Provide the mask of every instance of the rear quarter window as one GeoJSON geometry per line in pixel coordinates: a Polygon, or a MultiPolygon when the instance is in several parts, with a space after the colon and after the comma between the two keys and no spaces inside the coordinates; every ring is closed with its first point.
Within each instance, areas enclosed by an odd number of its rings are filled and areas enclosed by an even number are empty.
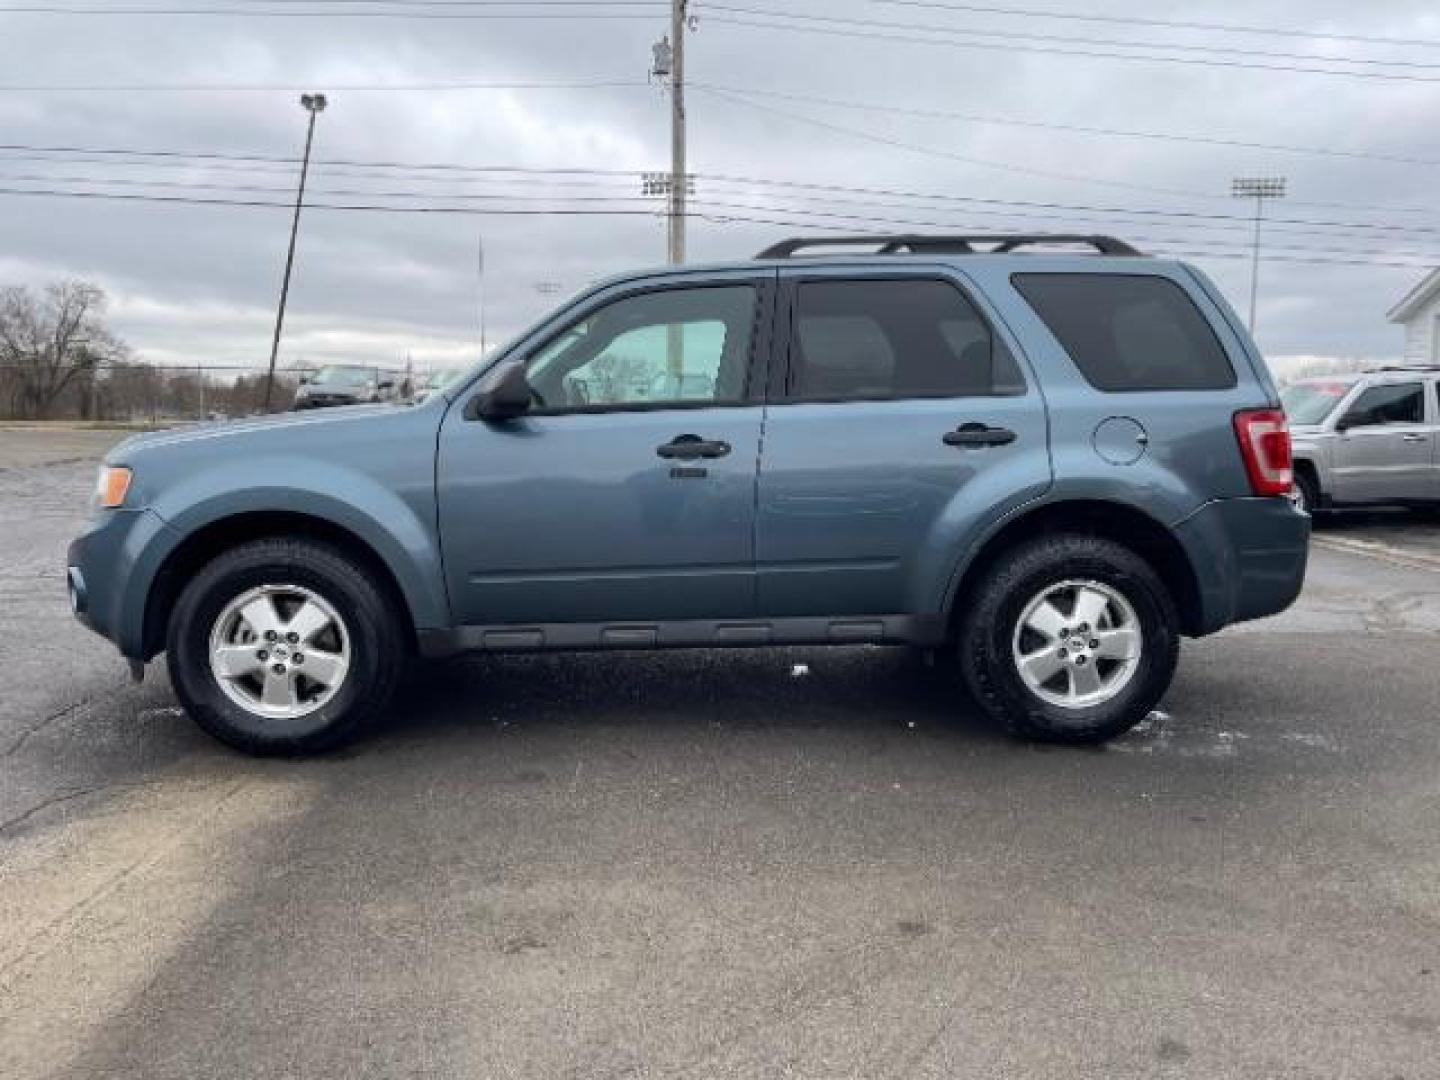
{"type": "Polygon", "coordinates": [[[1072,273],[1029,273],[1012,275],[1012,284],[1055,336],[1089,383],[1100,390],[1114,392],[1157,390],[1226,390],[1237,385],[1234,369],[1214,331],[1187,293],[1170,279],[1155,275],[1072,273]]]}

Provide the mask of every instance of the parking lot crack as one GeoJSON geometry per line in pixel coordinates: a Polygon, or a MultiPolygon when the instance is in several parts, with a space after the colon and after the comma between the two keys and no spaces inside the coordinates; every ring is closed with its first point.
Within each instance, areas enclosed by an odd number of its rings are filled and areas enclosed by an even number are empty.
{"type": "Polygon", "coordinates": [[[104,789],[103,785],[59,793],[45,799],[17,815],[0,823],[0,835],[25,822],[37,814],[53,806],[88,796],[104,789]]]}
{"type": "Polygon", "coordinates": [[[23,731],[0,756],[0,758],[9,758],[19,751],[26,742],[34,735],[51,724],[74,715],[85,708],[92,704],[93,699],[85,699],[66,706],[59,710],[47,715],[23,731]]]}

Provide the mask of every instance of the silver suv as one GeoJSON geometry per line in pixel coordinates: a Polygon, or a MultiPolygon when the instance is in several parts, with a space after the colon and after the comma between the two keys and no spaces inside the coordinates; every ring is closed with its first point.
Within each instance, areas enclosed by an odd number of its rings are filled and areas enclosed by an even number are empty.
{"type": "Polygon", "coordinates": [[[1387,504],[1434,508],[1440,505],[1440,367],[1409,367],[1301,380],[1284,389],[1281,395],[1292,430],[1295,477],[1295,502],[1306,511],[1336,507],[1387,504]]]}

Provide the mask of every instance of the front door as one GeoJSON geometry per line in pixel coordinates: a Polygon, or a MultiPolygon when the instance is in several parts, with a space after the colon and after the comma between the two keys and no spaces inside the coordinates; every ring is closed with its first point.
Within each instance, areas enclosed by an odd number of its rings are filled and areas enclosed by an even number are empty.
{"type": "Polygon", "coordinates": [[[1346,503],[1387,502],[1431,497],[1434,427],[1426,422],[1426,404],[1421,381],[1377,384],[1362,392],[1338,421],[1332,460],[1332,480],[1335,500],[1346,503]]]}
{"type": "Polygon", "coordinates": [[[497,422],[466,418],[463,396],[442,423],[437,466],[439,522],[454,618],[462,625],[635,621],[746,617],[754,612],[753,533],[755,487],[763,409],[760,376],[767,348],[773,276],[746,275],[711,279],[679,278],[662,287],[607,291],[585,303],[552,333],[508,356],[523,358],[534,394],[533,408],[517,419],[497,422]]]}
{"type": "Polygon", "coordinates": [[[1046,412],[1036,387],[1028,385],[1010,347],[955,279],[942,269],[931,273],[783,272],[778,323],[785,325],[787,362],[772,380],[760,481],[756,540],[758,603],[763,617],[923,614],[936,600],[938,567],[951,566],[958,552],[936,546],[964,531],[952,518],[1008,499],[1016,503],[1041,493],[1050,481],[1046,412]]]}

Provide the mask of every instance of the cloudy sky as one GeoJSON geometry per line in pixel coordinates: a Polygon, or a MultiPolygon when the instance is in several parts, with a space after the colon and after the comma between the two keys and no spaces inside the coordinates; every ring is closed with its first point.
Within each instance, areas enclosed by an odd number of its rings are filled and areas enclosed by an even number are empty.
{"type": "MultiPolygon", "coordinates": [[[[640,195],[639,172],[669,168],[668,100],[647,78],[652,43],[668,30],[668,1],[417,0],[0,0],[0,285],[85,276],[109,290],[116,327],[143,356],[161,363],[262,364],[267,357],[306,115],[295,100],[302,89],[327,92],[331,107],[320,117],[282,357],[298,364],[353,359],[446,366],[470,361],[478,350],[477,246],[484,237],[486,314],[490,343],[517,332],[565,293],[612,272],[664,259],[661,205],[640,195]]],[[[698,186],[689,238],[692,260],[743,257],[781,235],[847,230],[1076,230],[1112,232],[1156,252],[1183,253],[1212,275],[1243,312],[1249,291],[1249,206],[1229,197],[1232,176],[1285,175],[1290,195],[1270,207],[1257,336],[1269,356],[1396,356],[1400,338],[1384,312],[1440,258],[1440,22],[1434,1],[1270,0],[1176,4],[1114,0],[716,0],[691,0],[695,26],[687,38],[691,167],[698,186]]]]}

